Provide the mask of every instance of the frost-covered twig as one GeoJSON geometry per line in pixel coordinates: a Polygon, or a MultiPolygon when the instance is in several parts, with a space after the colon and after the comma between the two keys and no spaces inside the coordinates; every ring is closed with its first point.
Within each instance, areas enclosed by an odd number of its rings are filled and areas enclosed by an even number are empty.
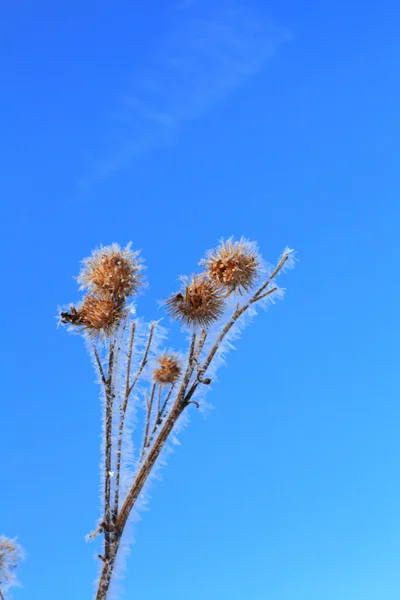
{"type": "Polygon", "coordinates": [[[105,457],[104,474],[105,480],[104,495],[105,547],[105,558],[109,558],[111,541],[110,528],[112,516],[111,507],[111,472],[112,450],[112,418],[114,393],[113,386],[113,374],[115,345],[113,341],[110,345],[109,353],[108,370],[106,384],[106,399],[105,446],[105,457]]]}
{"type": "Polygon", "coordinates": [[[153,383],[149,401],[147,401],[147,414],[145,430],[142,448],[140,459],[140,463],[141,462],[147,447],[148,443],[148,439],[149,431],[151,420],[154,397],[157,383],[153,383]]]}
{"type": "Polygon", "coordinates": [[[129,388],[128,398],[133,389],[137,383],[142,373],[145,366],[146,366],[150,349],[154,334],[154,330],[157,322],[152,322],[150,327],[150,331],[146,348],[143,357],[142,361],[133,381],[133,382],[129,388]]]}
{"type": "Polygon", "coordinates": [[[117,451],[116,476],[115,483],[115,488],[113,512],[114,519],[118,512],[119,495],[120,479],[121,461],[122,443],[124,428],[125,417],[130,393],[130,375],[132,356],[134,339],[135,333],[136,323],[134,320],[131,325],[127,362],[125,389],[124,403],[120,410],[120,418],[118,434],[117,451]]]}

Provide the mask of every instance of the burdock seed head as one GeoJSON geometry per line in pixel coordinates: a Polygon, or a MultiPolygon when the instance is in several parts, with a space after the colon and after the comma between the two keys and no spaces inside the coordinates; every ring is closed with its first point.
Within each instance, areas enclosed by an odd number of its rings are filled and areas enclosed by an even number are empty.
{"type": "Polygon", "coordinates": [[[1,535],[0,540],[0,590],[5,590],[15,581],[14,574],[19,559],[23,558],[24,554],[22,549],[16,541],[1,535]]]}
{"type": "Polygon", "coordinates": [[[241,293],[246,292],[253,288],[258,278],[260,265],[258,254],[251,244],[242,238],[240,241],[234,242],[231,237],[214,250],[211,250],[206,258],[202,260],[200,264],[205,265],[207,274],[210,278],[220,289],[224,289],[228,293],[241,293]]]}
{"type": "Polygon", "coordinates": [[[78,281],[81,285],[81,289],[87,289],[94,294],[106,294],[117,300],[124,300],[135,293],[138,289],[141,283],[142,278],[141,273],[143,266],[138,257],[138,252],[132,252],[129,244],[123,250],[119,245],[115,243],[109,246],[103,247],[93,252],[91,256],[83,261],[83,267],[78,277],[78,281]]]}
{"type": "Polygon", "coordinates": [[[215,283],[210,279],[203,275],[194,275],[190,278],[183,278],[183,287],[179,292],[169,297],[165,303],[167,310],[173,319],[190,326],[200,326],[206,328],[222,316],[224,309],[224,302],[218,294],[218,289],[215,283]]]}
{"type": "Polygon", "coordinates": [[[160,366],[155,370],[153,376],[154,380],[161,385],[173,384],[178,380],[181,373],[181,367],[178,359],[175,355],[168,353],[159,356],[157,360],[160,366]]]}
{"type": "Polygon", "coordinates": [[[100,336],[109,337],[117,328],[126,316],[126,309],[123,301],[116,301],[111,295],[96,295],[88,294],[84,299],[80,307],[76,308],[71,305],[70,312],[61,312],[61,322],[77,327],[81,331],[85,332],[92,338],[96,338],[100,336]]]}

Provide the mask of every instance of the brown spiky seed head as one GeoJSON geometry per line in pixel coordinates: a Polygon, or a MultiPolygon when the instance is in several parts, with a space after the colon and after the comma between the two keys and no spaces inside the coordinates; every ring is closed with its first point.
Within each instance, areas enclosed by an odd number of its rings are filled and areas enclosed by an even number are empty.
{"type": "Polygon", "coordinates": [[[13,573],[17,566],[18,560],[22,555],[22,549],[15,541],[1,535],[0,540],[0,586],[9,583],[13,578],[13,573]]]}
{"type": "Polygon", "coordinates": [[[208,276],[221,288],[225,290],[229,293],[241,293],[246,292],[253,288],[258,278],[260,265],[257,251],[244,239],[234,242],[231,237],[214,250],[210,251],[205,259],[202,260],[200,264],[205,265],[208,276]]]}
{"type": "Polygon", "coordinates": [[[180,363],[177,357],[174,354],[168,353],[159,356],[157,360],[160,366],[155,370],[153,376],[154,380],[161,385],[173,384],[179,379],[181,372],[181,368],[180,363]]]}
{"type": "Polygon", "coordinates": [[[183,286],[181,291],[169,297],[165,304],[169,313],[173,319],[190,326],[200,326],[206,328],[221,317],[224,311],[224,301],[218,294],[218,289],[215,283],[203,274],[199,275],[194,275],[190,278],[182,278],[183,286]]]}
{"type": "Polygon", "coordinates": [[[125,299],[135,293],[138,289],[141,283],[142,278],[141,273],[143,266],[138,257],[138,252],[132,252],[129,245],[122,249],[117,243],[94,251],[91,256],[83,261],[83,267],[78,277],[78,281],[81,285],[81,289],[88,289],[91,293],[98,294],[107,294],[112,296],[116,299],[125,299]]]}
{"type": "Polygon", "coordinates": [[[126,316],[126,310],[122,301],[116,301],[111,295],[96,295],[88,294],[84,299],[81,306],[78,309],[72,306],[69,312],[61,312],[61,321],[77,327],[80,330],[88,333],[90,337],[95,338],[99,336],[108,337],[113,333],[126,316]]]}

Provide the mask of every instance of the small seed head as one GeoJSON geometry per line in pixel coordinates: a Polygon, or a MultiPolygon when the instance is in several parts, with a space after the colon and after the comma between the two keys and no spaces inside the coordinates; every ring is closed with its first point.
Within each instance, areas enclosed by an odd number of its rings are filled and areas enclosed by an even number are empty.
{"type": "Polygon", "coordinates": [[[231,237],[214,250],[211,251],[206,258],[202,260],[200,264],[205,265],[207,274],[210,278],[220,289],[224,289],[228,293],[237,293],[241,294],[248,291],[253,288],[257,280],[259,272],[259,259],[256,251],[252,248],[250,244],[243,239],[234,243],[231,237]]]}
{"type": "Polygon", "coordinates": [[[195,326],[208,327],[222,316],[224,309],[224,301],[218,294],[218,288],[212,280],[203,275],[192,275],[192,278],[183,278],[183,286],[181,290],[167,299],[166,304],[167,310],[173,319],[180,321],[186,325],[195,326]]]}
{"type": "Polygon", "coordinates": [[[163,354],[158,357],[158,362],[160,366],[155,370],[153,376],[154,380],[161,385],[173,384],[179,379],[181,372],[181,367],[178,359],[175,355],[171,354],[163,354]]]}

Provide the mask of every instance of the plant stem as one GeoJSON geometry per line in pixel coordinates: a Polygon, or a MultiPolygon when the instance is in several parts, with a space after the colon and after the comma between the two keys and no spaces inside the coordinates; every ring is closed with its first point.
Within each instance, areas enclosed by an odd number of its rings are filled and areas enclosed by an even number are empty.
{"type": "Polygon", "coordinates": [[[130,373],[134,339],[135,333],[136,323],[132,321],[127,360],[126,380],[124,402],[123,407],[120,407],[120,418],[118,435],[117,452],[116,472],[115,489],[114,499],[113,516],[115,520],[118,511],[120,478],[121,465],[122,445],[125,418],[130,392],[129,393],[130,385],[130,373]]]}
{"type": "Polygon", "coordinates": [[[150,399],[147,406],[147,414],[145,431],[143,443],[142,450],[139,463],[140,462],[141,462],[143,458],[147,446],[148,440],[149,428],[150,426],[152,409],[154,398],[157,383],[153,383],[150,399]]]}
{"type": "Polygon", "coordinates": [[[110,552],[110,545],[111,541],[109,528],[111,523],[111,477],[110,473],[111,469],[112,439],[112,420],[113,398],[114,394],[113,389],[113,382],[114,350],[115,342],[110,342],[108,369],[106,383],[106,407],[105,430],[105,453],[104,474],[105,478],[104,497],[104,509],[105,535],[105,550],[104,555],[107,560],[110,552]]]}

